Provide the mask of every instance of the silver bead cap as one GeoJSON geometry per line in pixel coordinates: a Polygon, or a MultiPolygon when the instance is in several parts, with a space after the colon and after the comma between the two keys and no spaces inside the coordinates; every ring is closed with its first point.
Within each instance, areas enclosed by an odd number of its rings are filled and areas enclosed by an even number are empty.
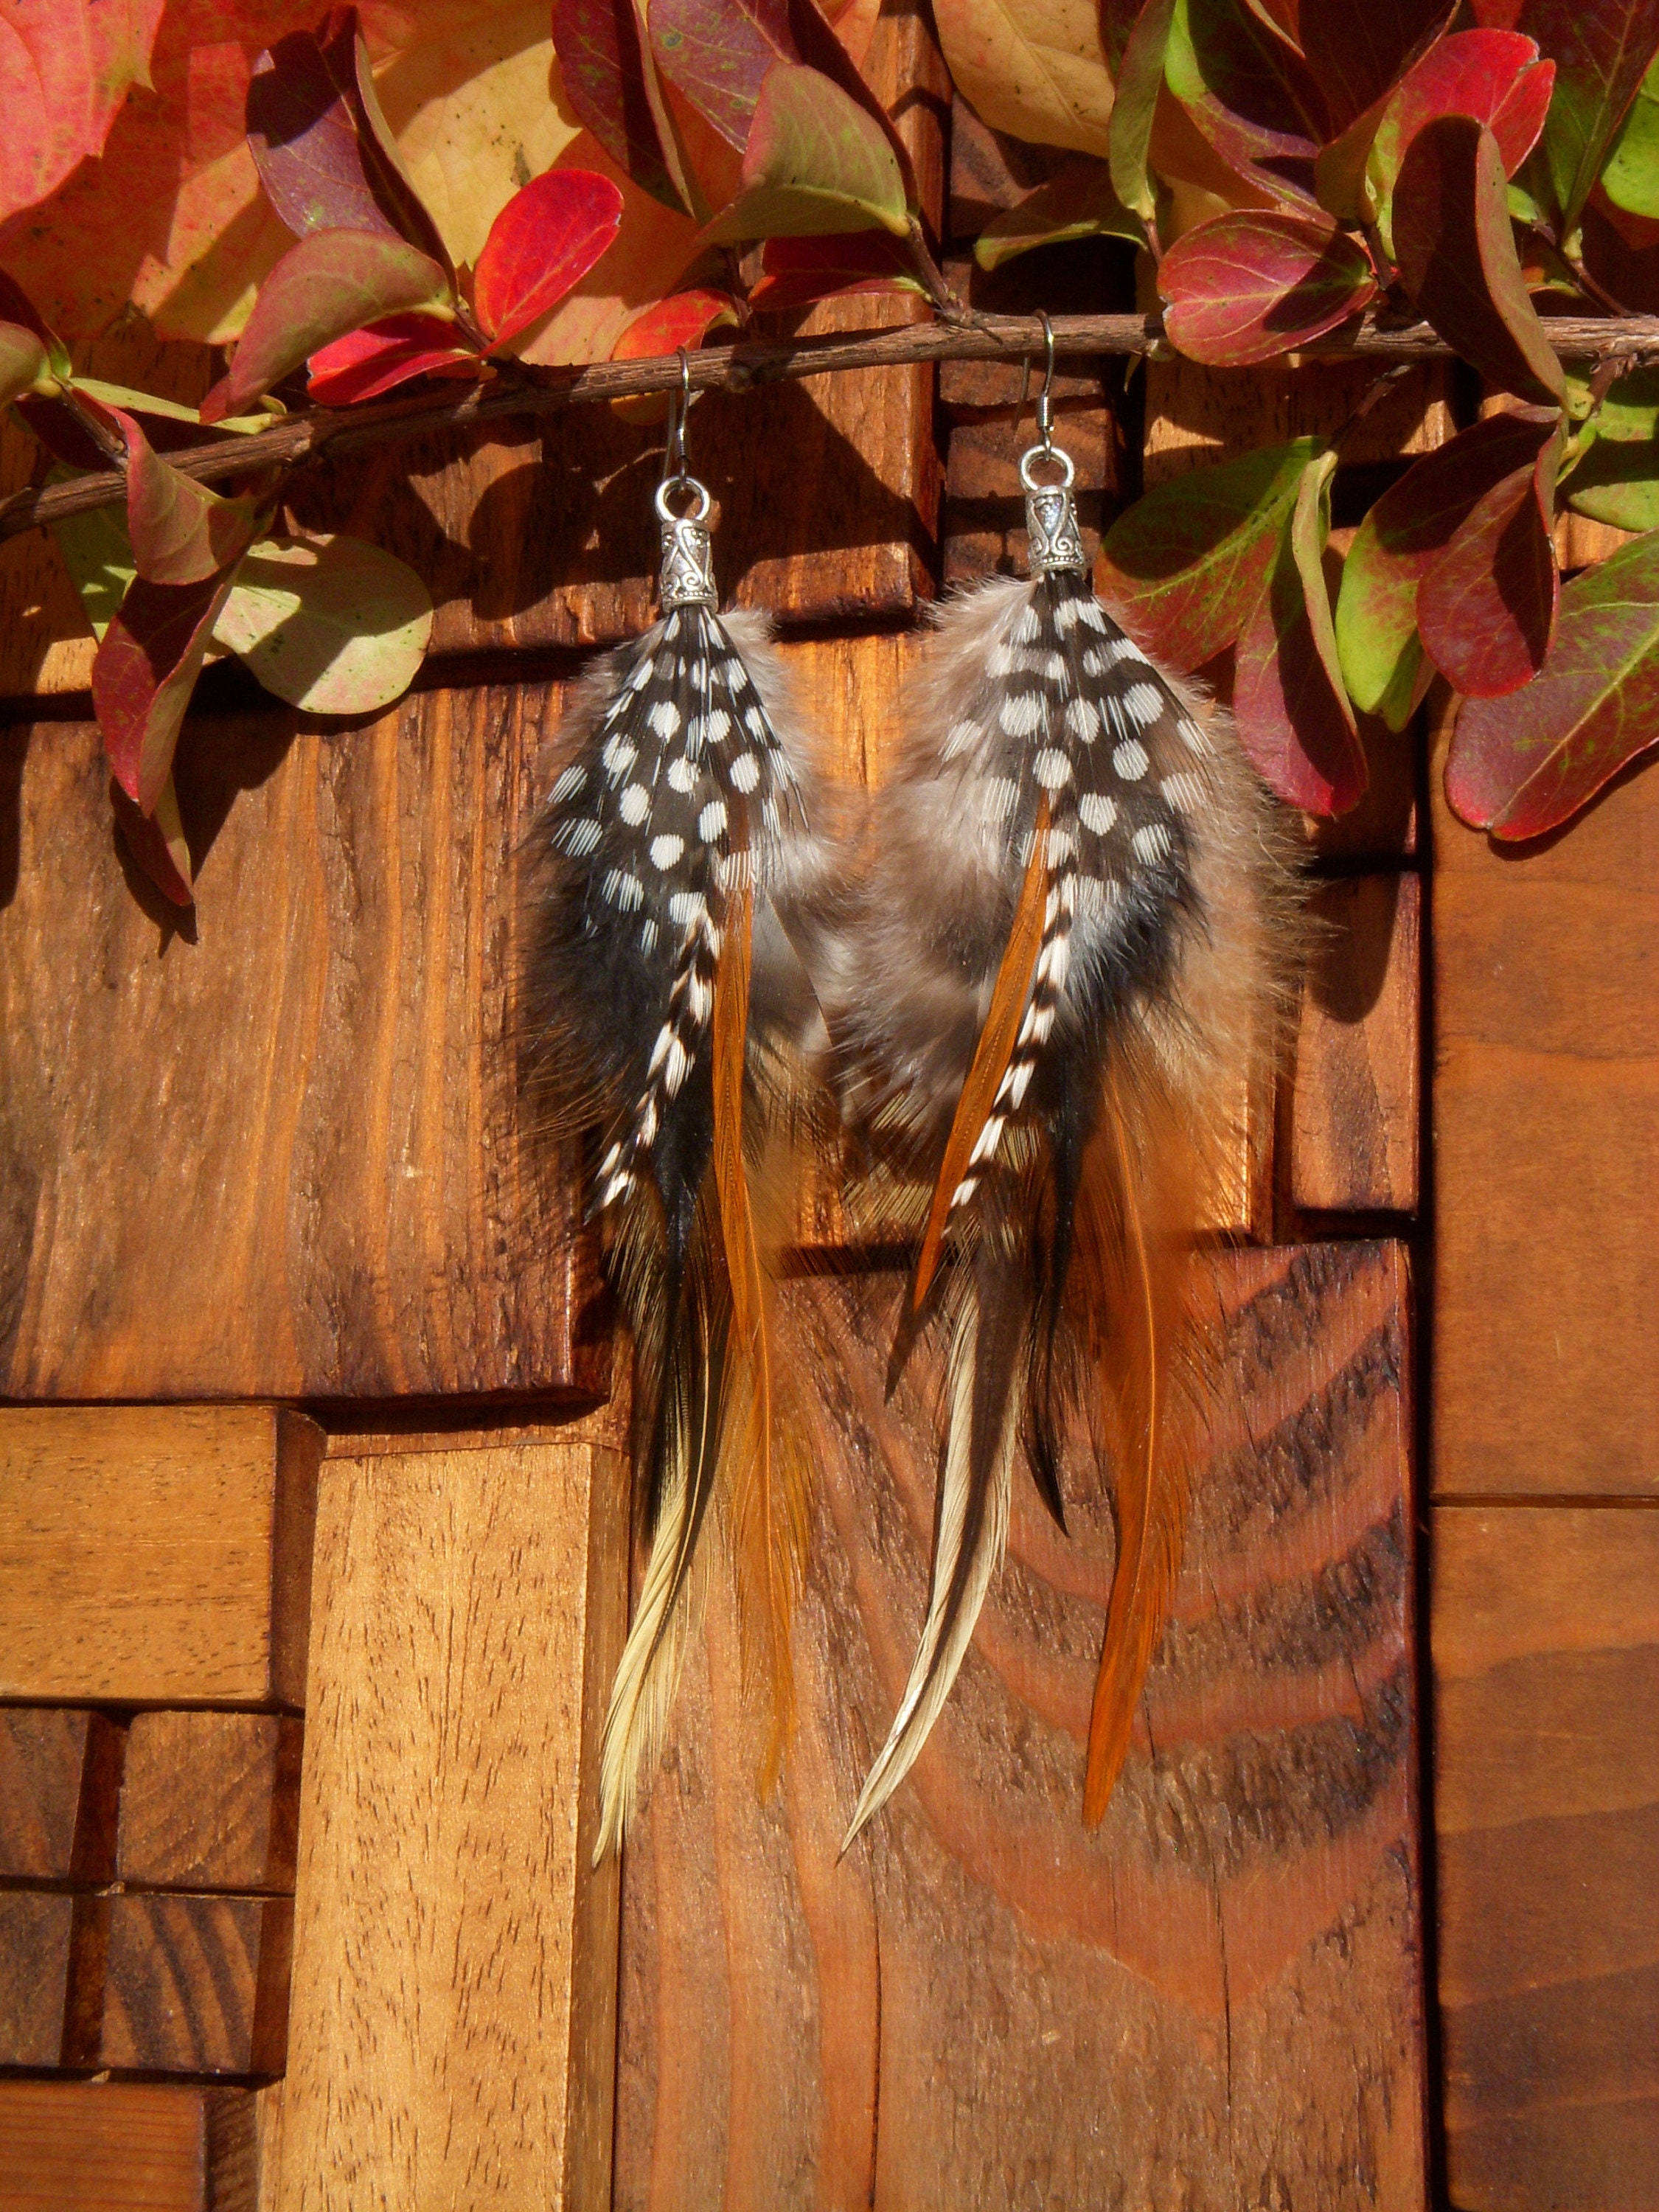
{"type": "Polygon", "coordinates": [[[1024,489],[1029,547],[1028,567],[1034,575],[1066,572],[1086,573],[1087,566],[1072,490],[1075,471],[1070,456],[1046,441],[1028,450],[1020,462],[1020,478],[1024,489]],[[1041,483],[1034,472],[1038,463],[1052,464],[1062,471],[1058,482],[1041,483]]]}
{"type": "Polygon", "coordinates": [[[662,558],[659,581],[659,605],[664,611],[690,605],[718,605],[718,597],[713,574],[711,535],[705,524],[712,503],[707,489],[688,475],[666,479],[657,489],[655,504],[661,527],[662,558]],[[684,514],[676,513],[670,495],[690,495],[690,503],[684,514]]]}

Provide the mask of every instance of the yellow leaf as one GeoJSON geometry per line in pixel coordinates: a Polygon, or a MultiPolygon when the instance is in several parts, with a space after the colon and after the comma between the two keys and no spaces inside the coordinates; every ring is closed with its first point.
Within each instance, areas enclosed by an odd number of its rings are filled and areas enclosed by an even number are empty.
{"type": "Polygon", "coordinates": [[[1100,40],[1097,0],[936,0],[935,18],[945,55],[957,86],[986,124],[1032,142],[1105,155],[1114,92],[1100,40]]]}

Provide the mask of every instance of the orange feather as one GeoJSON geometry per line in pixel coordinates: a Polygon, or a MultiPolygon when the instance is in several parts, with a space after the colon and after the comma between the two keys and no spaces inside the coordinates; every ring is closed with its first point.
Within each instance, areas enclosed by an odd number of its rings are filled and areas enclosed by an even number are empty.
{"type": "Polygon", "coordinates": [[[937,1267],[953,1198],[990,1111],[1017,1040],[1042,937],[1046,899],[1048,803],[1046,793],[1040,801],[1030,858],[984,1024],[956,1109],[933,1194],[930,1212],[910,1291],[908,1316],[913,1323],[919,1316],[937,1267]]]}

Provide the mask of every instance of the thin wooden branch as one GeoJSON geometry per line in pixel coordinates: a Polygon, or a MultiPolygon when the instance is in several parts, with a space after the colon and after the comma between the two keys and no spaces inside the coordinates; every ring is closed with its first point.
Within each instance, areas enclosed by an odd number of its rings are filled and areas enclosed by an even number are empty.
{"type": "MultiPolygon", "coordinates": [[[[199,481],[212,482],[258,468],[288,468],[378,445],[507,418],[558,412],[576,405],[668,392],[680,384],[680,361],[672,356],[549,371],[503,363],[497,375],[455,398],[424,395],[343,410],[308,410],[255,435],[222,439],[167,454],[171,465],[199,481]]],[[[734,392],[787,380],[923,362],[1040,358],[1043,341],[1040,318],[975,315],[969,320],[939,320],[855,337],[827,336],[712,346],[687,356],[692,390],[734,392]]],[[[1559,357],[1575,363],[1659,362],[1659,318],[1606,319],[1549,318],[1545,326],[1559,357]]],[[[1066,356],[1142,356],[1171,358],[1158,317],[1103,314],[1055,318],[1052,323],[1056,355],[1066,356]]],[[[115,502],[125,496],[123,475],[112,470],[14,495],[0,506],[0,541],[36,526],[115,502]]],[[[1452,349],[1425,324],[1389,325],[1368,315],[1357,325],[1304,349],[1326,359],[1362,357],[1403,362],[1450,356],[1452,349]]]]}

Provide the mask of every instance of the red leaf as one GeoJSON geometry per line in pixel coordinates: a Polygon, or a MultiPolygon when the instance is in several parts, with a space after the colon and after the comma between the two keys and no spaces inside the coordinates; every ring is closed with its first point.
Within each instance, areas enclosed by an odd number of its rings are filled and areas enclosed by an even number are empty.
{"type": "Polygon", "coordinates": [[[480,368],[477,356],[457,343],[454,325],[435,317],[413,313],[383,319],[320,349],[308,361],[308,396],[316,405],[341,408],[374,398],[422,374],[477,376],[480,368]]]}
{"type": "Polygon", "coordinates": [[[195,902],[191,858],[179,819],[176,794],[170,773],[157,799],[153,816],[143,813],[117,782],[111,781],[110,792],[118,829],[135,860],[156,887],[172,903],[185,908],[195,902]]]}
{"type": "Polygon", "coordinates": [[[1200,225],[1173,246],[1158,268],[1158,286],[1166,303],[1165,330],[1172,343],[1190,357],[1215,366],[1261,362],[1305,343],[1361,310],[1376,290],[1369,260],[1359,245],[1335,227],[1269,211],[1237,210],[1200,225]]]}
{"type": "Polygon", "coordinates": [[[149,83],[149,60],[163,9],[161,0],[38,0],[34,5],[9,5],[0,18],[0,80],[5,87],[4,129],[0,133],[0,220],[31,207],[53,191],[84,160],[100,156],[130,85],[149,83]]]}
{"type": "Polygon", "coordinates": [[[1335,456],[1328,453],[1304,471],[1292,516],[1279,538],[1267,580],[1237,646],[1233,704],[1239,740],[1270,787],[1287,802],[1322,817],[1344,813],[1364,794],[1369,773],[1338,670],[1331,614],[1321,559],[1326,531],[1324,505],[1335,456]]]}
{"type": "Polygon", "coordinates": [[[1402,280],[1415,305],[1446,342],[1497,385],[1533,400],[1560,402],[1565,392],[1564,374],[1527,295],[1506,204],[1503,159],[1492,132],[1473,118],[1447,114],[1427,123],[1410,143],[1394,198],[1394,234],[1402,280]]]}
{"type": "Polygon", "coordinates": [[[1376,501],[1360,526],[1344,564],[1336,625],[1342,671],[1349,694],[1361,711],[1382,713],[1392,729],[1404,728],[1418,686],[1421,656],[1417,638],[1418,585],[1485,494],[1517,470],[1530,470],[1559,428],[1559,416],[1555,410],[1518,408],[1486,416],[1416,463],[1376,501]]]}
{"type": "Polygon", "coordinates": [[[507,343],[551,309],[595,264],[617,235],[623,208],[623,195],[613,182],[595,172],[574,168],[555,168],[526,184],[502,209],[492,225],[474,271],[474,306],[480,322],[495,345],[507,343]]]}
{"type": "Polygon", "coordinates": [[[700,345],[709,329],[722,325],[735,325],[738,319],[738,304],[730,294],[711,289],[695,289],[676,294],[644,309],[625,328],[613,347],[611,357],[617,360],[650,358],[672,354],[681,348],[694,349],[700,345]]]}
{"type": "Polygon", "coordinates": [[[554,0],[552,33],[563,90],[577,118],[629,177],[655,199],[681,213],[693,213],[689,197],[675,179],[672,150],[665,150],[665,121],[653,59],[641,42],[641,9],[631,0],[554,0]]]}
{"type": "Polygon", "coordinates": [[[371,119],[362,88],[368,78],[355,8],[336,9],[316,30],[292,33],[258,57],[246,96],[247,138],[266,196],[289,228],[301,237],[322,229],[378,230],[404,238],[441,264],[447,261],[440,234],[398,160],[384,147],[371,119]]]}
{"type": "Polygon", "coordinates": [[[1461,710],[1446,768],[1446,794],[1461,819],[1507,841],[1540,836],[1572,816],[1628,762],[1659,741],[1659,535],[1638,539],[1569,582],[1563,591],[1553,649],[1535,682],[1501,703],[1470,699],[1461,710]]]}
{"type": "Polygon", "coordinates": [[[448,276],[440,265],[406,242],[382,234],[329,229],[301,240],[278,263],[261,289],[228,372],[202,404],[204,421],[222,421],[269,391],[301,362],[349,333],[404,311],[436,308],[451,299],[448,276]]]}
{"type": "Polygon", "coordinates": [[[789,28],[787,0],[653,0],[647,14],[651,40],[661,70],[720,134],[740,151],[744,144],[766,70],[777,60],[798,64],[802,59],[789,28]]]}
{"type": "Polygon", "coordinates": [[[763,274],[750,291],[750,306],[768,313],[790,312],[826,298],[856,293],[890,293],[920,289],[906,242],[880,230],[813,238],[775,238],[766,240],[763,252],[763,274]]]}
{"type": "Polygon", "coordinates": [[[1487,125],[1496,140],[1506,174],[1512,177],[1533,148],[1542,128],[1555,76],[1554,64],[1540,58],[1534,41],[1513,32],[1480,29],[1454,33],[1438,41],[1404,78],[1388,106],[1376,132],[1370,165],[1373,179],[1385,199],[1392,191],[1407,147],[1425,124],[1447,113],[1471,116],[1487,125]]]}
{"type": "Polygon", "coordinates": [[[1562,441],[1558,429],[1529,464],[1516,470],[1486,491],[1422,576],[1417,596],[1417,619],[1425,649],[1456,690],[1470,696],[1492,697],[1510,694],[1532,680],[1544,663],[1556,617],[1559,584],[1551,532],[1554,474],[1562,441]]]}
{"type": "Polygon", "coordinates": [[[128,528],[138,575],[157,585],[191,585],[208,580],[240,557],[255,536],[256,512],[249,501],[224,499],[159,459],[133,416],[111,408],[125,439],[128,528]]]}
{"type": "Polygon", "coordinates": [[[1320,441],[1308,437],[1279,447],[1252,452],[1216,466],[1193,470],[1146,495],[1115,522],[1103,544],[1097,568],[1097,587],[1127,632],[1150,653],[1179,672],[1197,668],[1235,641],[1257,604],[1308,465],[1320,454],[1320,441]]]}
{"type": "Polygon", "coordinates": [[[169,775],[178,735],[215,622],[228,597],[240,560],[240,554],[226,568],[200,582],[165,586],[135,578],[94,655],[91,680],[94,709],[116,781],[144,812],[152,811],[169,775]]]}
{"type": "Polygon", "coordinates": [[[1473,12],[1480,25],[1519,30],[1532,37],[1554,61],[1558,88],[1543,129],[1543,165],[1554,191],[1563,236],[1572,228],[1599,173],[1616,132],[1659,46],[1659,0],[1474,0],[1473,12]]]}

